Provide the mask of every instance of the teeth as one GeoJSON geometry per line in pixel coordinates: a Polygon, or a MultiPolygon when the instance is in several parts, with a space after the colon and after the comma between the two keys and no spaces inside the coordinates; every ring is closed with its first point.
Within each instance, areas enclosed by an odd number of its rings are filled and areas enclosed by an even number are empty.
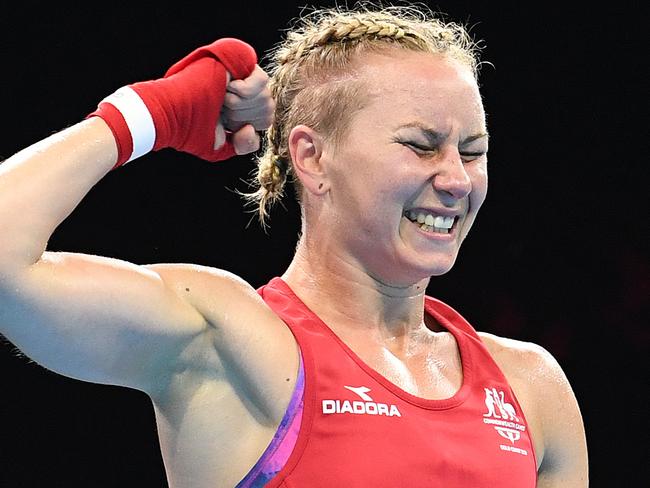
{"type": "Polygon", "coordinates": [[[438,230],[443,230],[447,233],[454,223],[454,217],[448,216],[441,216],[439,215],[434,217],[432,214],[427,214],[423,212],[416,213],[415,211],[409,210],[406,215],[411,221],[416,222],[425,230],[431,230],[431,228],[438,230]]]}
{"type": "Polygon", "coordinates": [[[450,230],[443,228],[438,228],[426,225],[427,224],[420,224],[420,229],[427,232],[440,233],[448,234],[450,230]]]}

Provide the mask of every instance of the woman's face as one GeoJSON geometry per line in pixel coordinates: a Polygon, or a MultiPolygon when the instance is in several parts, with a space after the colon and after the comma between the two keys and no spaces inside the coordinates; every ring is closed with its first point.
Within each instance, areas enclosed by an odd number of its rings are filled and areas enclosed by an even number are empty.
{"type": "Polygon", "coordinates": [[[326,143],[322,156],[328,167],[329,190],[321,212],[327,213],[327,224],[338,249],[349,261],[383,283],[404,286],[448,271],[454,264],[461,244],[467,235],[487,194],[487,136],[485,115],[478,87],[469,68],[454,60],[435,55],[402,50],[391,50],[384,54],[370,54],[365,57],[357,75],[368,87],[368,103],[352,116],[347,130],[336,145],[326,143]]]}

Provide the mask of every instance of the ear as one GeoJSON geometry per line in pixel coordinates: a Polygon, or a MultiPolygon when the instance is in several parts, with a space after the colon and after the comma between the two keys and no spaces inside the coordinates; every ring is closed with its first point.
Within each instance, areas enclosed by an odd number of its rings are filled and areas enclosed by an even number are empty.
{"type": "Polygon", "coordinates": [[[320,195],[325,193],[329,187],[326,169],[323,158],[323,152],[324,138],[316,131],[305,125],[298,125],[292,129],[289,136],[288,145],[292,160],[292,165],[295,176],[299,178],[303,188],[313,194],[320,195]]]}

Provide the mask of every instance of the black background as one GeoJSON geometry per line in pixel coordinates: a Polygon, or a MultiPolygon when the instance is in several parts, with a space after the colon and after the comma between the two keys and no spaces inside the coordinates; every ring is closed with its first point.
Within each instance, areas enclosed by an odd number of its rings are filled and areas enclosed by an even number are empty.
{"type": "MultiPolygon", "coordinates": [[[[648,479],[647,421],[649,263],[647,249],[648,217],[647,90],[641,90],[646,61],[640,2],[580,3],[555,3],[447,1],[427,4],[448,14],[448,18],[471,26],[474,37],[486,40],[482,58],[494,64],[481,69],[481,83],[491,135],[489,196],[452,272],[432,280],[428,291],[461,311],[477,329],[541,344],[557,358],[571,382],[582,409],[589,444],[591,487],[640,486],[648,479]]],[[[240,2],[235,5],[181,3],[91,3],[38,5],[21,2],[4,6],[0,14],[2,140],[0,159],[83,118],[102,98],[124,84],[161,76],[168,66],[198,46],[227,35],[248,41],[261,55],[270,49],[305,3],[289,2],[240,2]]],[[[228,269],[258,286],[284,271],[292,256],[298,229],[298,210],[291,197],[273,212],[269,234],[262,232],[242,209],[242,202],[232,189],[242,189],[253,167],[249,156],[214,165],[171,150],[146,156],[105,177],[54,234],[47,248],[104,255],[138,263],[191,262],[228,269]]],[[[0,485],[4,487],[166,486],[152,409],[145,394],[121,388],[84,383],[57,375],[25,360],[6,342],[0,351],[0,485]]],[[[306,5],[332,6],[332,1],[306,5]]]]}

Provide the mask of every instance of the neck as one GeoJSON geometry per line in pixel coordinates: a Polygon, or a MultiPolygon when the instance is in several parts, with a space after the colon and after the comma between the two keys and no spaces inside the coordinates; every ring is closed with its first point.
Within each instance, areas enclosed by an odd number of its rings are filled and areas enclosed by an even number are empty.
{"type": "Polygon", "coordinates": [[[282,277],[302,301],[332,328],[336,331],[360,332],[366,334],[372,330],[376,339],[384,341],[401,337],[407,339],[411,335],[424,329],[423,316],[424,297],[428,280],[423,280],[406,286],[394,286],[373,276],[351,257],[335,250],[323,239],[310,239],[303,233],[292,262],[282,277]]]}

